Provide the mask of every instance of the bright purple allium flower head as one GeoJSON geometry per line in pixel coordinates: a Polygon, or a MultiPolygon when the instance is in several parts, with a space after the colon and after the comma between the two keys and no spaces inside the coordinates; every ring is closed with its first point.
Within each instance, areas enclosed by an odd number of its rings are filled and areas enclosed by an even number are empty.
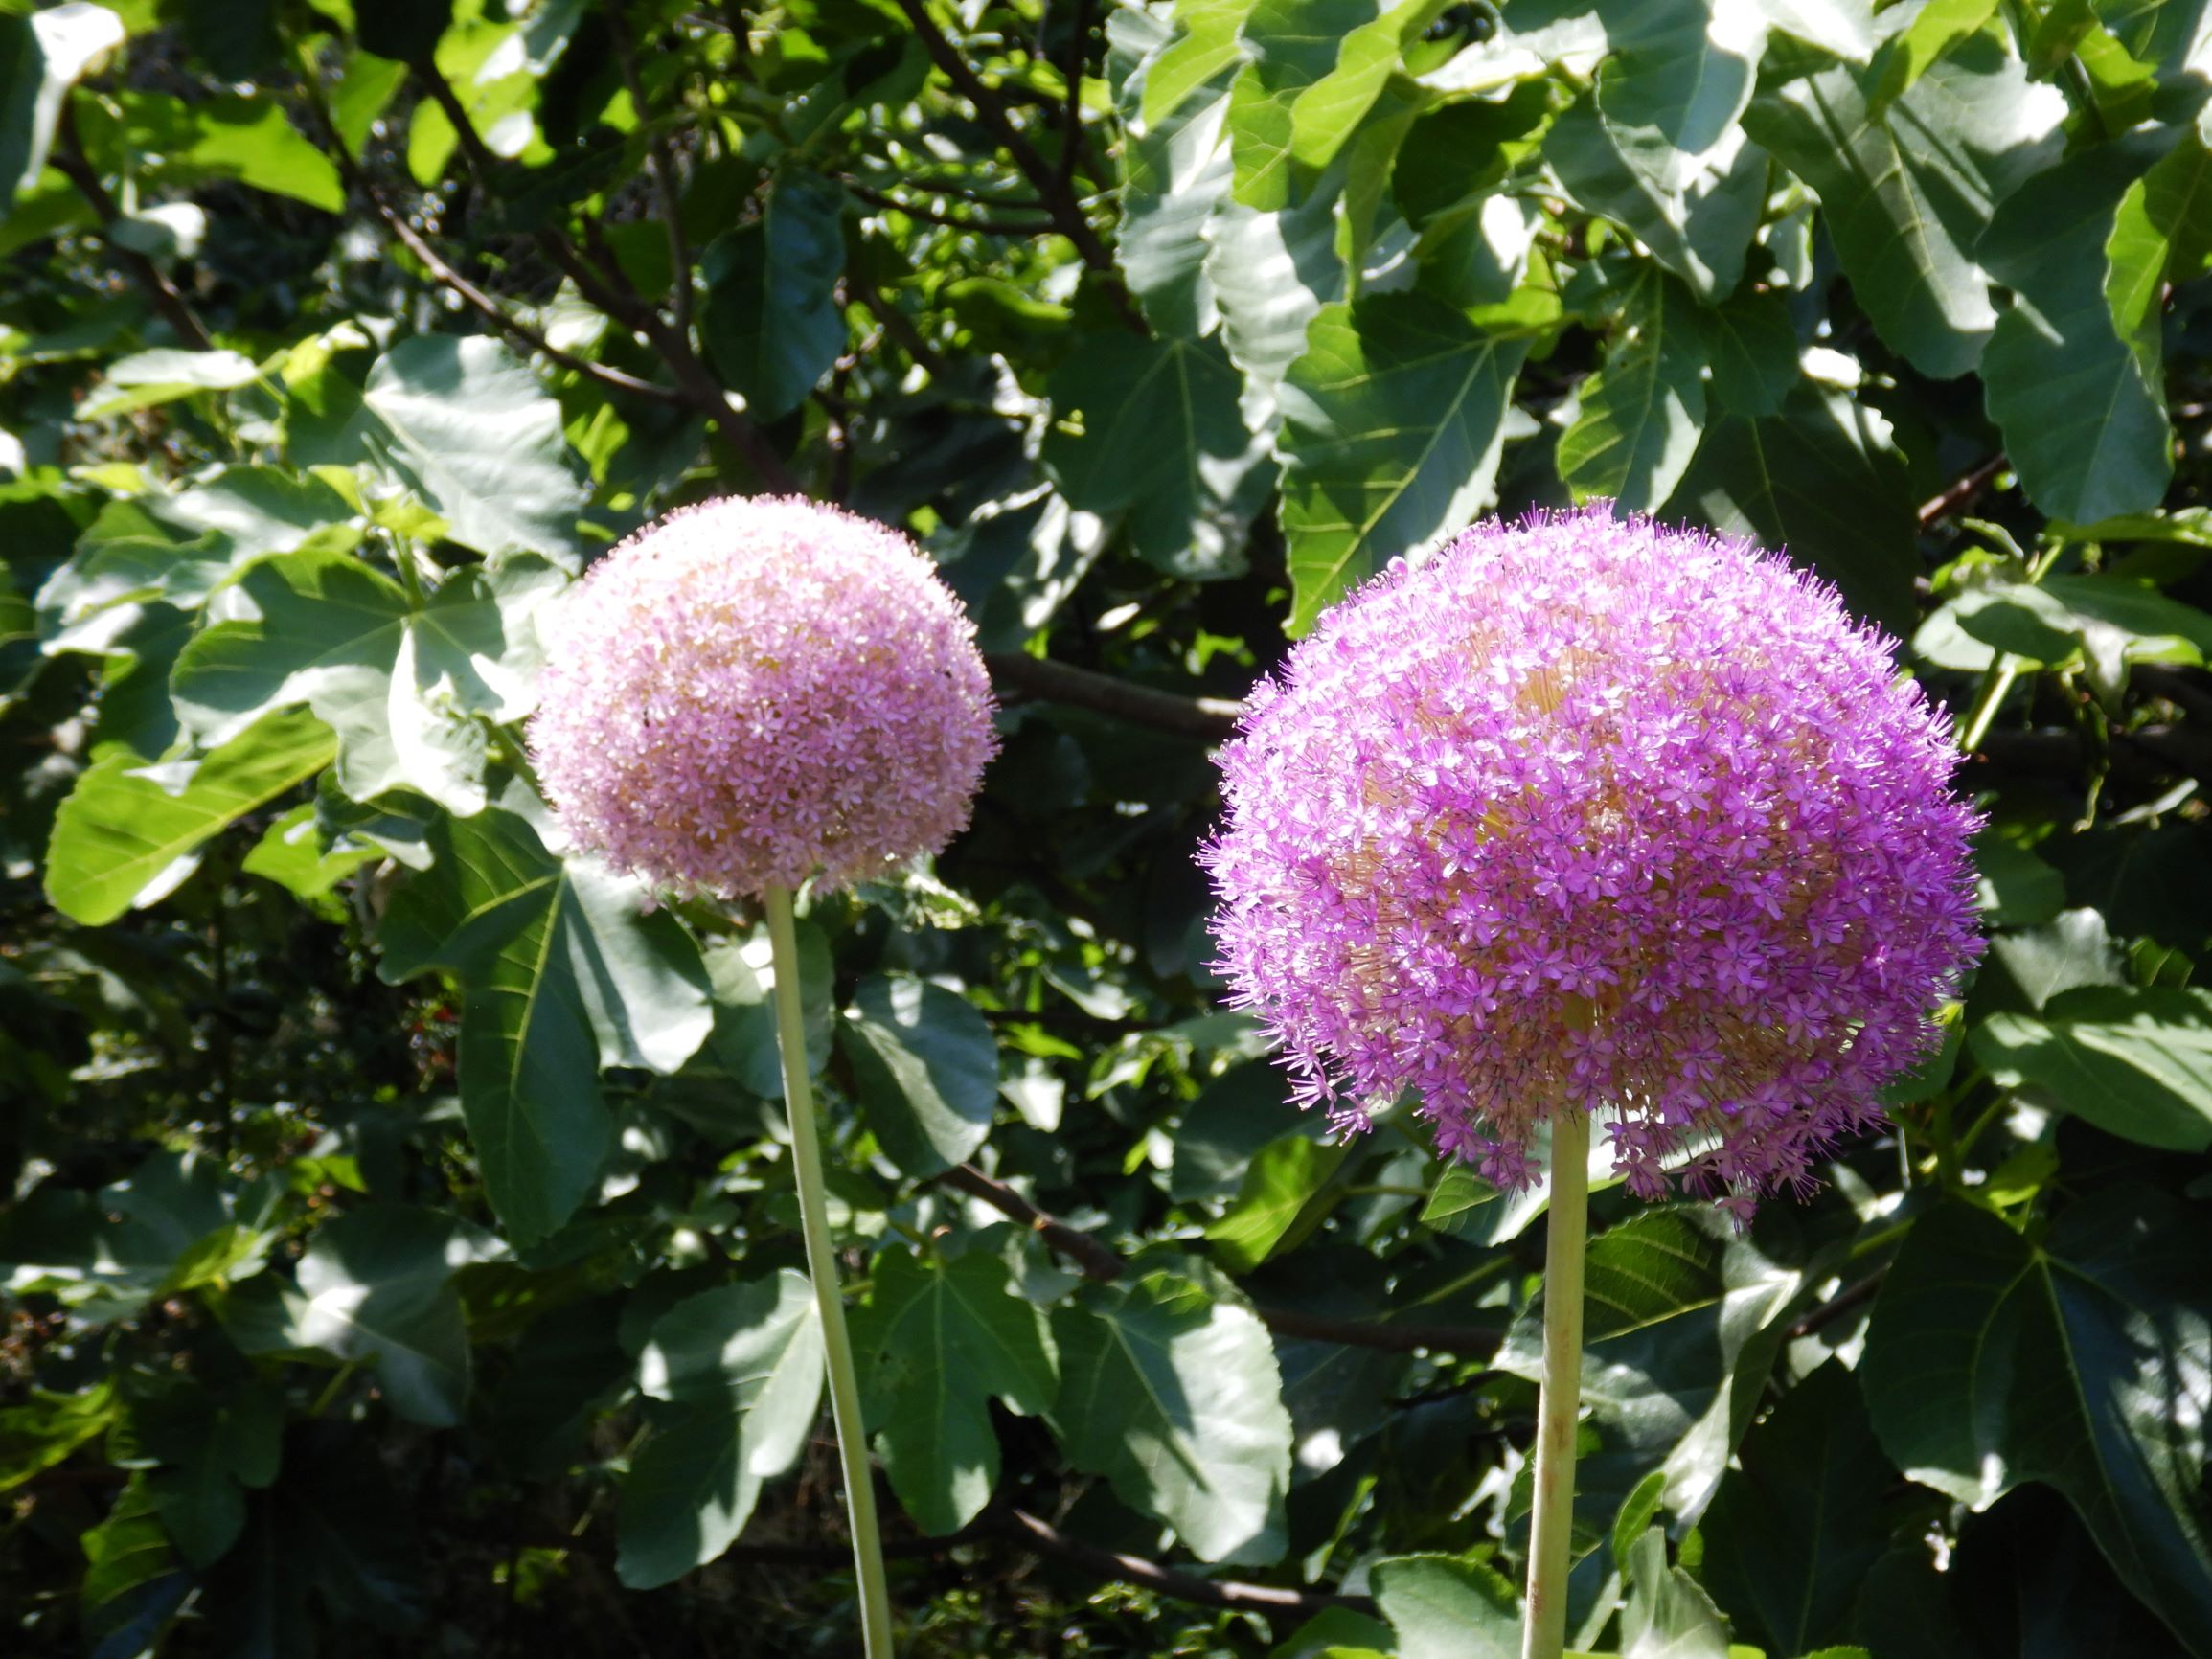
{"type": "Polygon", "coordinates": [[[1442,1147],[1506,1187],[1526,1185],[1533,1130],[1557,1110],[1604,1112],[1631,1191],[1663,1196],[1670,1163],[1692,1191],[1725,1192],[1741,1216],[1762,1190],[1810,1186],[1813,1161],[1839,1137],[1881,1121],[1876,1091],[1927,1055],[1936,1035],[1927,1015],[1979,951],[1968,850],[1976,816],[1951,793],[1948,719],[1893,670],[1884,638],[1850,621],[1834,592],[1755,547],[1591,511],[1473,528],[1418,568],[1396,568],[1336,605],[1250,698],[1240,737],[1222,752],[1227,827],[1205,855],[1223,901],[1214,925],[1235,998],[1277,1033],[1304,1100],[1329,1102],[1346,1125],[1415,1087],[1442,1147]]]}
{"type": "Polygon", "coordinates": [[[597,562],[560,607],[552,627],[539,706],[528,733],[538,774],[562,822],[578,842],[662,887],[734,897],[817,878],[830,887],[848,884],[941,847],[965,825],[981,771],[995,749],[990,684],[964,609],[908,540],[890,529],[800,498],[728,498],[671,513],[597,562]]]}

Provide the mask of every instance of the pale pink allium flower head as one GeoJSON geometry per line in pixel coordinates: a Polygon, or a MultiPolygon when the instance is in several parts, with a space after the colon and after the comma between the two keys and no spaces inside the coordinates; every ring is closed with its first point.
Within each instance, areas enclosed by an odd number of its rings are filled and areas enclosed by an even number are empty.
{"type": "Polygon", "coordinates": [[[848,885],[941,848],[965,826],[982,770],[996,749],[990,683],[964,608],[907,538],[885,527],[802,498],[728,498],[673,512],[615,548],[565,597],[551,625],[540,703],[528,733],[534,764],[561,822],[578,844],[659,886],[684,893],[755,897],[770,886],[848,885]]]}
{"type": "Polygon", "coordinates": [[[1746,1215],[1761,1191],[1810,1187],[1815,1162],[1841,1137],[1881,1122],[1878,1091],[1931,1052],[1931,1013],[1979,950],[1968,844],[1977,817],[1949,787],[1954,758],[1946,716],[1896,672],[1885,638],[1850,621],[1834,591],[1756,547],[1594,511],[1472,528],[1418,568],[1397,567],[1338,603],[1251,697],[1239,738],[1222,751],[1227,825],[1205,854],[1222,900],[1214,926],[1233,996],[1277,1034],[1304,1102],[1324,1102],[1348,1125],[1413,1088],[1441,1146],[1504,1187],[1526,1186],[1533,1131],[1560,1110],[1600,1114],[1632,1192],[1662,1197],[1672,1177],[1746,1215]]]}

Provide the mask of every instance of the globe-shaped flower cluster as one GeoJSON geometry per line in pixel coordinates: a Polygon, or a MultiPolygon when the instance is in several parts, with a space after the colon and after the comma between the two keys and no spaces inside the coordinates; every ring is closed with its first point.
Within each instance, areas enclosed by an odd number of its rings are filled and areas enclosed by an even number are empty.
{"type": "Polygon", "coordinates": [[[1499,1186],[1526,1185],[1533,1131],[1562,1110],[1600,1115],[1631,1191],[1656,1198],[1674,1179],[1746,1213],[1759,1192],[1810,1184],[1813,1165],[1840,1136],[1879,1122],[1878,1090],[1925,1057],[1936,1035],[1928,1015],[1979,950],[1968,845],[1977,818],[1948,787],[1954,760],[1945,716],[1897,675],[1881,635],[1853,624],[1833,592],[1755,547],[1591,511],[1474,528],[1418,568],[1396,568],[1338,604],[1252,697],[1239,737],[1223,753],[1226,828],[1205,854],[1223,900],[1214,925],[1234,997],[1276,1032],[1303,1099],[1356,1124],[1412,1088],[1444,1150],[1473,1162],[1499,1186]]]}
{"type": "Polygon", "coordinates": [[[826,887],[848,885],[941,848],[965,826],[981,771],[995,750],[991,688],[966,612],[905,536],[856,516],[798,498],[730,498],[673,512],[612,550],[565,598],[550,626],[540,703],[528,737],[544,789],[572,838],[616,866],[677,892],[750,897],[814,878],[826,887]]]}

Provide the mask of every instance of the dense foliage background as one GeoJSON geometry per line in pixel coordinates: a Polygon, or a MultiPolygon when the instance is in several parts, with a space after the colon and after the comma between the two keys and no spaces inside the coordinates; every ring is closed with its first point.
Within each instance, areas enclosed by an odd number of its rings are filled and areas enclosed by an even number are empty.
{"type": "Polygon", "coordinates": [[[11,1654],[850,1654],[856,1626],[785,1157],[758,919],[646,897],[558,849],[522,750],[541,606],[608,542],[664,508],[721,491],[802,490],[909,528],[972,607],[1008,711],[973,829],[926,875],[810,905],[805,987],[912,1654],[1512,1654],[1542,1205],[1440,1169],[1409,1112],[1345,1147],[1292,1111],[1249,1023],[1218,1008],[1195,852],[1218,808],[1207,754],[1244,688],[1345,584],[1484,511],[1594,498],[1758,536],[1833,579],[1962,721],[1993,945],[1942,1055],[1810,1203],[1770,1202],[1745,1237],[1705,1212],[1598,1195],[1575,1625],[1583,1648],[1630,1655],[2212,1655],[2212,1518],[2202,1483],[2212,1379],[2212,997],[2190,982],[2212,943],[2212,11],[2188,0],[1188,0],[1144,7],[1091,0],[128,0],[0,8],[0,790],[1,1641],[11,1654]]]}

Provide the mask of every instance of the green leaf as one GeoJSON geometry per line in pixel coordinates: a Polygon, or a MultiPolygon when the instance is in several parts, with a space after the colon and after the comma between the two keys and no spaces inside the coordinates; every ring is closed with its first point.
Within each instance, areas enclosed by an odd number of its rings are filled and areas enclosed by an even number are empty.
{"type": "Polygon", "coordinates": [[[1754,419],[1778,415],[1800,375],[1798,343],[1786,300],[1772,292],[1743,292],[1702,314],[1710,359],[1712,397],[1730,414],[1754,419]]]}
{"type": "MultiPolygon", "coordinates": [[[[1716,1489],[1733,1449],[1757,1408],[1806,1279],[1798,1269],[1766,1254],[1709,1205],[1643,1209],[1591,1239],[1587,1255],[1584,1399],[1604,1444],[1579,1461],[1577,1511],[1594,1532],[1610,1520],[1619,1504],[1653,1467],[1666,1475],[1666,1508],[1693,1521],[1716,1489]]],[[[1498,1368],[1534,1380],[1541,1369],[1540,1299],[1517,1315],[1494,1362],[1498,1368]]]]}
{"type": "Polygon", "coordinates": [[[1697,306],[1684,289],[1655,267],[1648,267],[1626,303],[1622,324],[1599,371],[1581,384],[1579,413],[1560,436],[1557,452],[1559,470],[1577,502],[1606,499],[1624,511],[1652,512],[1671,496],[1696,453],[1705,420],[1708,347],[1697,306]]]}
{"type": "Polygon", "coordinates": [[[1641,240],[1658,262],[1685,282],[1699,299],[1711,302],[1735,291],[1767,195],[1768,155],[1759,145],[1745,141],[1742,127],[1733,127],[1697,161],[1680,189],[1663,189],[1632,163],[1590,99],[1582,99],[1557,119],[1543,143],[1543,155],[1580,207],[1623,225],[1641,240]]]}
{"type": "Polygon", "coordinates": [[[152,1482],[141,1476],[127,1484],[103,1520],[80,1535],[85,1565],[80,1595],[87,1639],[102,1638],[94,1659],[108,1659],[109,1653],[152,1651],[167,1625],[191,1591],[191,1577],[180,1570],[161,1520],[156,1518],[158,1503],[152,1482]]]}
{"type": "MultiPolygon", "coordinates": [[[[1516,1192],[1502,1192],[1482,1179],[1470,1166],[1456,1160],[1447,1164],[1418,1218],[1425,1225],[1477,1245],[1498,1245],[1516,1239],[1548,1211],[1550,1125],[1539,1125],[1531,1144],[1532,1158],[1546,1167],[1528,1187],[1516,1192]]],[[[1608,1139],[1602,1135],[1593,1137],[1586,1172],[1590,1190],[1597,1191],[1619,1182],[1608,1139]]]]}
{"type": "Polygon", "coordinates": [[[630,1589],[656,1588],[720,1556],[739,1535],[756,1504],[762,1484],[794,1466],[817,1419],[824,1374],[822,1328],[811,1289],[802,1274],[786,1269],[769,1278],[708,1291],[680,1302],[653,1325],[651,1341],[640,1357],[640,1386],[649,1397],[675,1408],[656,1417],[656,1429],[622,1482],[617,1528],[619,1579],[630,1589]]]}
{"type": "Polygon", "coordinates": [[[1309,329],[1324,306],[1344,296],[1347,273],[1337,243],[1337,199],[1334,191],[1319,187],[1278,211],[1262,211],[1231,201],[1220,205],[1207,222],[1205,269],[1220,314],[1222,342],[1231,359],[1246,377],[1247,417],[1256,401],[1271,420],[1277,387],[1292,363],[1306,352],[1309,329]]]}
{"type": "MultiPolygon", "coordinates": [[[[1306,90],[1332,73],[1345,38],[1377,19],[1374,0],[1257,0],[1244,16],[1240,39],[1248,61],[1232,86],[1227,120],[1235,164],[1233,193],[1235,201],[1262,211],[1281,210],[1299,193],[1301,164],[1293,158],[1295,108],[1306,90]]],[[[1309,147],[1318,148],[1319,134],[1332,125],[1318,108],[1310,122],[1309,147]]]]}
{"type": "Polygon", "coordinates": [[[1045,442],[1043,460],[1074,508],[1102,514],[1124,514],[1131,547],[1141,557],[1173,575],[1202,580],[1237,576],[1244,567],[1243,543],[1250,521],[1265,504],[1275,480],[1266,439],[1247,429],[1240,402],[1242,381],[1219,340],[1133,341],[1101,333],[1088,338],[1054,374],[1047,388],[1059,420],[1045,442]],[[1070,432],[1067,419],[1081,412],[1082,430],[1070,432]]]}
{"type": "Polygon", "coordinates": [[[700,1045],[712,1025],[707,980],[696,944],[667,911],[645,912],[643,888],[586,860],[567,864],[548,854],[533,823],[513,809],[530,804],[513,792],[471,819],[441,818],[431,826],[432,867],[408,878],[392,899],[379,931],[382,977],[395,983],[438,966],[455,974],[463,992],[458,1061],[462,1104],[491,1201],[511,1236],[527,1243],[554,1232],[589,1193],[613,1134],[596,1076],[603,1065],[627,1065],[672,1073],[700,1045]]]}
{"type": "Polygon", "coordinates": [[[1222,1266],[1236,1275],[1250,1273],[1272,1255],[1303,1216],[1307,1222],[1300,1235],[1318,1225],[1334,1203],[1328,1192],[1350,1148],[1342,1143],[1329,1146],[1301,1133],[1280,1137],[1260,1150],[1248,1165],[1236,1199],[1220,1218],[1206,1228],[1205,1234],[1222,1266]]]}
{"type": "Polygon", "coordinates": [[[1143,112],[1152,81],[1190,37],[1172,37],[1166,21],[1141,10],[1117,9],[1107,20],[1117,78],[1116,100],[1126,134],[1120,152],[1122,216],[1114,253],[1125,281],[1156,333],[1173,339],[1197,339],[1212,331],[1218,320],[1211,281],[1204,268],[1208,245],[1200,235],[1211,214],[1227,196],[1234,167],[1222,134],[1228,101],[1225,80],[1194,105],[1185,96],[1154,116],[1143,112]]]}
{"type": "Polygon", "coordinates": [[[1656,5],[1632,8],[1609,22],[1611,52],[1599,68],[1594,102],[1614,147],[1628,163],[1663,193],[1679,194],[1698,178],[1704,158],[1731,140],[1733,129],[1750,99],[1757,66],[1766,45],[1765,32],[1740,13],[1723,24],[1705,5],[1656,5]]]}
{"type": "Polygon", "coordinates": [[[200,95],[190,101],[161,93],[125,90],[115,95],[123,115],[123,137],[135,156],[157,158],[149,170],[155,182],[184,187],[220,179],[292,198],[332,215],[346,208],[346,193],[334,163],[292,123],[282,105],[266,97],[200,95]]]}
{"type": "Polygon", "coordinates": [[[968,1158],[987,1138],[998,1097],[999,1078],[995,1038],[980,1012],[959,994],[915,978],[877,976],[862,982],[839,1032],[839,1044],[854,1071],[862,1107],[887,1156],[909,1176],[930,1175],[968,1158]]]}
{"type": "Polygon", "coordinates": [[[2064,883],[2060,873],[2030,850],[1988,828],[1976,834],[1974,848],[1978,899],[1986,923],[1992,926],[2036,925],[2053,920],[2064,906],[2064,883]]]}
{"type": "Polygon", "coordinates": [[[71,1],[28,14],[0,15],[0,219],[4,219],[14,199],[40,175],[68,89],[96,58],[125,40],[125,25],[113,11],[80,0],[71,1]]]}
{"type": "Polygon", "coordinates": [[[1121,1500],[1166,1521],[1200,1560],[1261,1564],[1278,1559],[1288,1542],[1282,1504],[1291,1470],[1291,1427],[1268,1334],[1250,1309],[1174,1272],[1154,1271],[1109,1290],[1092,1287],[1054,1311],[1053,1330],[1060,1354],[1061,1387],[1050,1416],[1069,1462],[1109,1479],[1121,1500]]]}
{"type": "Polygon", "coordinates": [[[228,466],[172,496],[148,498],[145,505],[153,517],[193,536],[216,532],[229,543],[234,563],[308,548],[344,552],[360,540],[361,527],[352,505],[325,481],[277,466],[228,466]]]}
{"type": "Polygon", "coordinates": [[[464,1420],[472,1362],[460,1299],[450,1281],[455,1268],[486,1259],[496,1247],[450,1216],[408,1205],[384,1203],[335,1218],[315,1231],[297,1267],[297,1290],[275,1291],[273,1307],[247,1303],[229,1323],[234,1340],[247,1352],[313,1348],[344,1360],[369,1363],[395,1413],[409,1420],[435,1427],[454,1427],[464,1420]]]}
{"type": "Polygon", "coordinates": [[[57,909],[90,926],[111,921],[128,910],[158,902],[196,870],[200,847],[224,827],[308,780],[331,760],[336,745],[327,727],[304,711],[280,711],[262,719],[197,762],[180,792],[171,794],[154,780],[136,755],[119,750],[102,759],[83,774],[56,815],[44,874],[46,895],[57,909]]]}
{"type": "Polygon", "coordinates": [[[1379,16],[1367,19],[1343,35],[1334,65],[1329,72],[1297,93],[1290,105],[1290,159],[1314,170],[1329,166],[1370,111],[1392,75],[1402,69],[1404,49],[1446,9],[1447,0],[1398,0],[1379,16]]]}
{"type": "Polygon", "coordinates": [[[2030,1007],[2039,1010],[2058,994],[2084,986],[2114,986],[2123,982],[2120,959],[2110,940],[2103,913],[2090,907],[2064,910],[2045,924],[2000,933],[1992,941],[1990,968],[1998,969],[2017,986],[2030,1007]]]}
{"type": "Polygon", "coordinates": [[[1840,65],[1759,93],[1745,117],[1745,129],[1818,193],[1823,217],[1859,302],[1885,343],[1930,376],[1951,377],[1975,369],[1997,320],[1987,275],[1973,255],[1998,203],[2055,157],[2065,105],[2054,87],[2035,84],[1995,41],[1976,36],[1932,65],[1878,120],[1865,86],[1873,73],[1840,65]]]}
{"type": "Polygon", "coordinates": [[[217,741],[271,708],[305,702],[339,734],[339,784],[356,800],[409,786],[464,816],[485,805],[486,732],[471,716],[510,722],[533,706],[537,647],[530,613],[566,584],[566,578],[530,556],[518,556],[490,573],[472,568],[452,574],[419,610],[397,584],[354,558],[305,551],[250,569],[238,585],[251,612],[205,628],[180,655],[171,685],[179,717],[203,741],[217,741]]]}
{"type": "Polygon", "coordinates": [[[1905,631],[1915,611],[1911,585],[1919,571],[1916,514],[1904,466],[1882,417],[1869,406],[1834,390],[1800,381],[1777,416],[1755,420],[1733,417],[1711,425],[1689,471],[1668,505],[1669,514],[1693,511],[1719,533],[1748,537],[1788,554],[1836,585],[1854,610],[1897,632],[1905,631]]]}
{"type": "Polygon", "coordinates": [[[1748,1435],[1699,1526],[1706,1544],[1704,1580],[1750,1635],[1763,1637],[1771,1651],[1796,1655],[1852,1634],[1852,1617],[1863,1581],[1891,1540],[1882,1509],[1894,1477],[1870,1426],[1856,1379],[1838,1363],[1830,1361],[1791,1389],[1767,1420],[1748,1435]]]}
{"type": "Polygon", "coordinates": [[[2167,1193],[2141,1187],[2109,1187],[2070,1206],[2037,1244],[1983,1211],[1950,1200],[1919,1218],[1889,1271],[1870,1320],[1860,1375],[1877,1434],[1899,1468],[1958,1501],[1984,1509],[2020,1482],[2042,1481],[2064,1492],[2119,1577],[2201,1654],[2212,1650],[2212,1545],[2203,1517],[2204,1422],[2212,1400],[2212,1375],[2192,1359],[2212,1345],[2212,1278],[2191,1216],[2167,1193]]]}
{"type": "MultiPolygon", "coordinates": [[[[1244,52],[1238,35],[1254,6],[1254,0],[1178,0],[1173,11],[1179,33],[1148,69],[1140,108],[1142,118],[1147,125],[1163,121],[1179,109],[1191,94],[1241,60],[1244,52]]],[[[1121,13],[1117,13],[1108,27],[1121,24],[1121,13]]]]}
{"type": "Polygon", "coordinates": [[[449,538],[488,555],[515,550],[532,550],[573,568],[578,551],[576,521],[587,500],[569,460],[559,404],[503,343],[490,336],[420,335],[402,341],[376,360],[356,401],[341,398],[319,420],[292,416],[295,457],[308,464],[375,462],[445,521],[449,538]]]}
{"type": "Polygon", "coordinates": [[[1512,1584],[1490,1566],[1471,1558],[1436,1554],[1384,1557],[1371,1568],[1376,1602],[1398,1639],[1398,1659],[1515,1659],[1520,1652],[1521,1607],[1512,1584]]]}
{"type": "MultiPolygon", "coordinates": [[[[702,955],[717,1009],[711,1041],[713,1054],[743,1087],[764,1100],[781,1100],[784,1087],[779,1041],[771,995],[774,976],[770,944],[763,928],[749,942],[720,941],[708,943],[702,955]]],[[[819,925],[801,918],[794,922],[810,1075],[818,1074],[829,1058],[837,1023],[832,992],[833,966],[828,942],[819,925]]]]}
{"type": "Polygon", "coordinates": [[[230,390],[252,384],[259,375],[254,362],[238,352],[226,350],[184,351],[163,349],[144,352],[116,360],[106,368],[105,387],[77,406],[75,419],[88,420],[172,401],[203,390],[230,390]]]}
{"type": "Polygon", "coordinates": [[[724,380],[743,396],[749,413],[759,420],[776,420],[799,407],[845,349],[849,331],[835,295],[845,262],[842,187],[812,172],[792,169],[779,174],[761,219],[725,233],[703,250],[700,263],[707,290],[699,326],[709,357],[724,380]]]}
{"type": "Polygon", "coordinates": [[[2126,1140],[2178,1151],[2196,1152],[2212,1146],[2212,990],[2091,984],[2061,991],[2042,1005],[2041,1018],[2015,1012],[1995,1012],[1972,1030],[1969,1040],[1974,1056],[2003,1088],[2032,1087],[2061,1108],[2126,1140]]]}
{"type": "Polygon", "coordinates": [[[1887,38],[1880,48],[1867,80],[1869,110],[1878,120],[1894,101],[1904,94],[1931,65],[1961,41],[1980,31],[1996,10],[1996,0],[1929,0],[1905,26],[1887,38]]]}
{"type": "Polygon", "coordinates": [[[138,1446],[164,1465],[146,1478],[165,1528],[189,1564],[204,1570],[229,1551],[246,1523],[244,1489],[265,1489],[279,1472],[285,1402],[274,1391],[256,1385],[215,1390],[182,1379],[133,1404],[130,1429],[138,1446]]]}
{"type": "Polygon", "coordinates": [[[1622,1568],[1628,1584],[1620,1617],[1621,1659],[1733,1659],[1725,1620],[1699,1584],[1686,1570],[1669,1562],[1664,1530],[1654,1526],[1648,1529],[1629,1550],[1622,1568]]]}
{"type": "Polygon", "coordinates": [[[2014,290],[2014,303],[1997,322],[1982,365],[1989,412],[2003,432],[2009,459],[2031,501],[2051,516],[2082,523],[2155,508],[2172,472],[2171,439],[2160,386],[2146,378],[2145,363],[2119,331],[2105,288],[2105,252],[2122,197],[2151,158],[2145,145],[2124,140],[2077,153],[2048,170],[1997,213],[1977,251],[1982,262],[2014,290]]]}
{"type": "Polygon", "coordinates": [[[1013,1293],[1003,1261],[978,1252],[947,1261],[893,1249],[877,1257],[868,1305],[855,1323],[855,1347],[861,1356],[864,1409],[895,1493],[924,1534],[957,1532],[983,1511],[998,1483],[1001,1452],[986,1401],[993,1395],[1021,1416],[1038,1416],[1051,1409],[1059,1385],[1057,1354],[1041,1309],[1013,1293]]]}
{"type": "Polygon", "coordinates": [[[2186,130],[2176,147],[2129,186],[2121,198],[2106,249],[2109,264],[2104,284],[2118,335],[2133,349],[2153,388],[2160,386],[2162,351],[2160,321],[2166,290],[2201,276],[2212,252],[2212,152],[2198,130],[2186,130]]]}
{"type": "Polygon", "coordinates": [[[1278,443],[1285,462],[1283,520],[1295,596],[1288,631],[1302,636],[1328,603],[1390,560],[1463,525],[1489,501],[1504,436],[1510,389],[1528,346],[1526,340],[1486,334],[1450,307],[1418,292],[1399,292],[1326,307],[1310,327],[1310,351],[1292,366],[1280,393],[1286,427],[1278,443]]]}

